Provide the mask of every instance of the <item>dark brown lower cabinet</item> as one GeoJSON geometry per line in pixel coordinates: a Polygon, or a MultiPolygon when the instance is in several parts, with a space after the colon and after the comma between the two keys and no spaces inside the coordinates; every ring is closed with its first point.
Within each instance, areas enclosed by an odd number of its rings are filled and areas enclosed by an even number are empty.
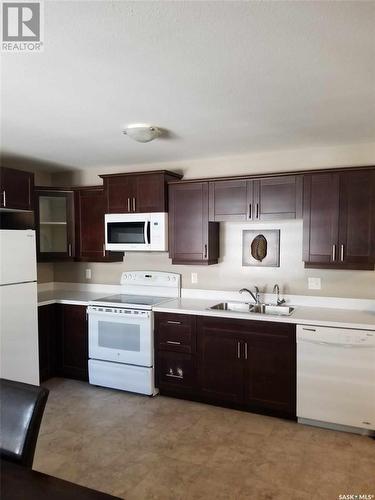
{"type": "Polygon", "coordinates": [[[295,417],[296,367],[296,351],[295,326],[283,323],[276,323],[265,321],[241,320],[212,317],[199,317],[197,321],[198,369],[198,390],[202,396],[224,403],[238,403],[252,411],[278,414],[291,417],[295,417]]]}
{"type": "Polygon", "coordinates": [[[86,314],[86,306],[77,305],[55,304],[51,304],[38,307],[39,352],[40,381],[42,382],[52,377],[57,376],[82,380],[88,380],[88,334],[86,314]]]}
{"type": "MultiPolygon", "coordinates": [[[[284,323],[199,316],[190,316],[191,341],[196,344],[196,350],[192,349],[192,354],[184,354],[178,351],[181,326],[178,319],[179,315],[168,314],[168,337],[170,342],[167,352],[158,340],[163,338],[167,314],[156,313],[155,327],[156,331],[156,374],[158,387],[162,394],[191,399],[266,414],[296,419],[296,346],[295,325],[284,323]],[[174,352],[173,341],[177,343],[174,352]],[[173,322],[176,326],[174,337],[173,322]]],[[[188,322],[188,317],[184,314],[184,322],[188,322]]]]}
{"type": "Polygon", "coordinates": [[[178,352],[160,351],[157,358],[157,384],[161,390],[164,390],[168,392],[184,394],[191,394],[194,392],[196,381],[196,376],[195,357],[189,354],[178,352]]]}
{"type": "Polygon", "coordinates": [[[246,406],[251,410],[258,411],[273,411],[292,416],[296,415],[296,350],[294,325],[272,323],[273,327],[267,332],[262,332],[262,328],[249,334],[244,341],[245,371],[244,397],[246,406]]]}
{"type": "Polygon", "coordinates": [[[58,373],[60,376],[82,380],[88,380],[88,326],[86,310],[86,306],[77,305],[57,304],[57,312],[56,321],[59,340],[58,353],[58,373]]]}
{"type": "Polygon", "coordinates": [[[225,325],[224,328],[217,328],[218,323],[216,319],[212,320],[204,318],[198,318],[198,377],[199,391],[202,396],[219,402],[238,403],[243,403],[244,379],[244,367],[240,357],[241,344],[235,329],[231,328],[230,324],[225,325]]]}
{"type": "Polygon", "coordinates": [[[56,304],[50,304],[38,307],[38,330],[39,352],[39,363],[40,383],[56,375],[57,373],[57,345],[56,316],[56,304]]]}

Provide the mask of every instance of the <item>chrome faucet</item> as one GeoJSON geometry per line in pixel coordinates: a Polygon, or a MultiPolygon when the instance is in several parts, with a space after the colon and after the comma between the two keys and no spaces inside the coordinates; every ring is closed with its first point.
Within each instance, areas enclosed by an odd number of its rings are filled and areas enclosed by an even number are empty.
{"type": "Polygon", "coordinates": [[[260,294],[259,289],[256,285],[254,288],[255,292],[255,294],[250,290],[246,288],[243,288],[239,290],[240,295],[241,294],[244,292],[248,292],[254,300],[255,304],[259,304],[260,302],[260,294]]]}
{"type": "Polygon", "coordinates": [[[277,304],[279,306],[285,303],[285,299],[280,299],[280,289],[278,284],[275,284],[273,288],[273,293],[275,293],[276,294],[277,304]]]}

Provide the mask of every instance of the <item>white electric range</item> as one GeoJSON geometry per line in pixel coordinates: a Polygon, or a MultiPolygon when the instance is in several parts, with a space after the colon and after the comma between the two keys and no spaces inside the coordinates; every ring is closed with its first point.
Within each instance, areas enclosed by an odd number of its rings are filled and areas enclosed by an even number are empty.
{"type": "Polygon", "coordinates": [[[180,297],[180,275],[175,273],[148,271],[133,271],[123,273],[121,277],[121,294],[104,297],[90,302],[87,310],[89,322],[89,380],[91,384],[150,395],[155,395],[157,391],[154,381],[154,356],[153,319],[152,306],[180,297]]]}

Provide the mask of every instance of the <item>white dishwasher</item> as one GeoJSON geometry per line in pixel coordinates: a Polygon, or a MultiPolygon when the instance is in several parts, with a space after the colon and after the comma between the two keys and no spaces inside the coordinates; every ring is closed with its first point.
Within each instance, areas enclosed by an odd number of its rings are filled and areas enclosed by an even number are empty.
{"type": "Polygon", "coordinates": [[[375,331],[336,328],[305,325],[297,325],[297,417],[300,422],[320,425],[329,424],[373,431],[375,427],[375,331]]]}

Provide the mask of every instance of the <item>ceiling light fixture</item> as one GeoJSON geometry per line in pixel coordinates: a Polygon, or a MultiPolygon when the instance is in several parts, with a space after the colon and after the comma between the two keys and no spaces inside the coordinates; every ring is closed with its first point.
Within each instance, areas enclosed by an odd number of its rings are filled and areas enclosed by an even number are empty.
{"type": "Polygon", "coordinates": [[[123,131],[124,134],[128,136],[132,139],[138,142],[144,143],[149,142],[153,140],[161,135],[161,130],[157,127],[147,124],[133,124],[127,126],[123,131]]]}

